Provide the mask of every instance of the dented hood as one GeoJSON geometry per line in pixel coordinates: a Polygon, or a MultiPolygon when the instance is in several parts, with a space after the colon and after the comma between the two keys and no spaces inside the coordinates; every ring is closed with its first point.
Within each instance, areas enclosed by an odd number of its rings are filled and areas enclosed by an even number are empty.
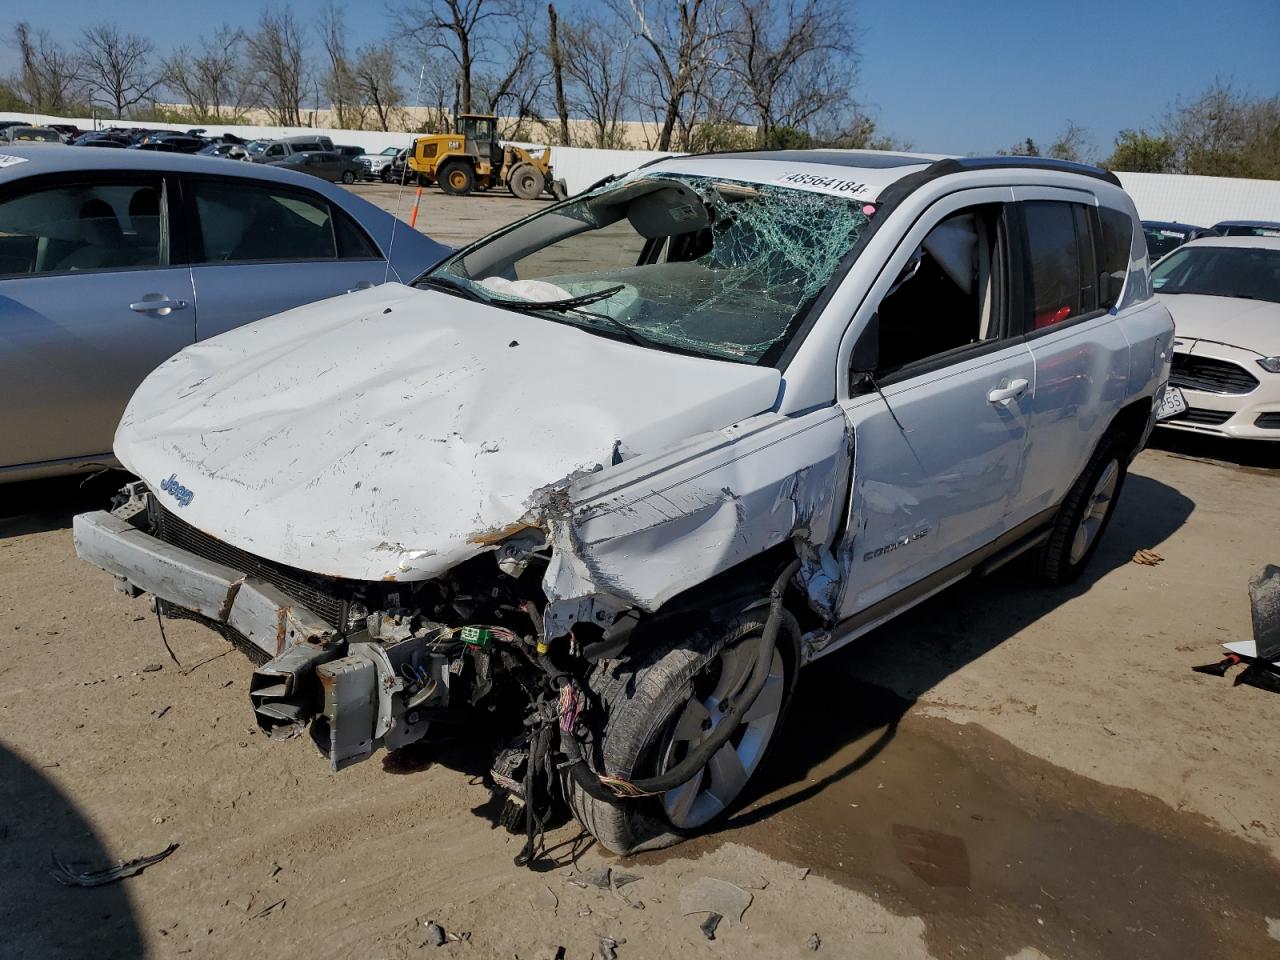
{"type": "Polygon", "coordinates": [[[527,316],[439,293],[391,284],[294,309],[189,347],[156,369],[135,392],[116,433],[115,452],[125,466],[147,482],[165,507],[212,536],[268,559],[327,575],[369,580],[428,578],[487,548],[536,506],[539,496],[583,471],[606,469],[617,459],[652,452],[690,435],[724,427],[774,406],[780,383],[778,370],[672,354],[625,343],[536,316],[527,316]]]}
{"type": "Polygon", "coordinates": [[[1195,294],[1158,294],[1158,299],[1168,308],[1174,319],[1176,336],[1181,339],[1206,340],[1255,351],[1264,356],[1280,355],[1280,304],[1265,301],[1195,294]]]}

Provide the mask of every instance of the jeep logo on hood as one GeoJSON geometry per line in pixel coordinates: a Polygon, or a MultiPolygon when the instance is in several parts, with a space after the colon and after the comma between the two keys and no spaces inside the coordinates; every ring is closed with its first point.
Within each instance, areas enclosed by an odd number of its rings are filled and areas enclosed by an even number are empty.
{"type": "Polygon", "coordinates": [[[191,503],[194,497],[194,492],[177,481],[176,474],[172,474],[160,483],[160,489],[174,497],[180,507],[186,507],[191,503]]]}

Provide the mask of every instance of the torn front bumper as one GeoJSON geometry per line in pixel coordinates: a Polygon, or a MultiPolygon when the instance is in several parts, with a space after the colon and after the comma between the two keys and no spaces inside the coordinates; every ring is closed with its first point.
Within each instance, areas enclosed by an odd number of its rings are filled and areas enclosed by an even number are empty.
{"type": "Polygon", "coordinates": [[[153,537],[124,519],[104,510],[77,515],[72,523],[76,555],[113,575],[125,592],[145,592],[234,630],[270,657],[276,657],[294,644],[306,641],[323,643],[334,636],[334,628],[313,612],[271,584],[226,565],[199,556],[153,537]]]}

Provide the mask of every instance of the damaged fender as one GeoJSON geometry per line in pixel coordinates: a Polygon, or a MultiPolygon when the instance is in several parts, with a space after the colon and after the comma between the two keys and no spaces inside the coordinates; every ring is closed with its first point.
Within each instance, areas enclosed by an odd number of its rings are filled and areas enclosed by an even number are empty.
{"type": "Polygon", "coordinates": [[[678,594],[795,536],[800,541],[801,580],[816,611],[829,615],[838,597],[841,576],[829,550],[841,522],[851,460],[851,437],[840,409],[828,408],[795,418],[769,413],[691,439],[657,455],[635,459],[598,474],[580,477],[569,487],[567,505],[544,504],[544,516],[554,553],[543,582],[548,601],[543,624],[548,638],[565,634],[575,621],[611,622],[618,612],[631,606],[651,613],[678,594]]]}

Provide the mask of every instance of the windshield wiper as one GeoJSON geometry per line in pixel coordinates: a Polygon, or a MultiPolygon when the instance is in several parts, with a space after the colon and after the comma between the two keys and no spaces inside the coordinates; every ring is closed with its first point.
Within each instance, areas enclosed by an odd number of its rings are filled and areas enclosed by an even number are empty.
{"type": "Polygon", "coordinates": [[[429,275],[421,278],[415,282],[414,286],[430,285],[468,299],[483,303],[491,303],[492,301],[472,287],[461,282],[441,276],[429,275]]]}
{"type": "Polygon", "coordinates": [[[504,298],[488,301],[495,305],[522,312],[534,312],[542,310],[549,310],[559,312],[566,312],[607,299],[626,288],[624,284],[614,286],[576,296],[547,301],[511,300],[504,298]]]}

